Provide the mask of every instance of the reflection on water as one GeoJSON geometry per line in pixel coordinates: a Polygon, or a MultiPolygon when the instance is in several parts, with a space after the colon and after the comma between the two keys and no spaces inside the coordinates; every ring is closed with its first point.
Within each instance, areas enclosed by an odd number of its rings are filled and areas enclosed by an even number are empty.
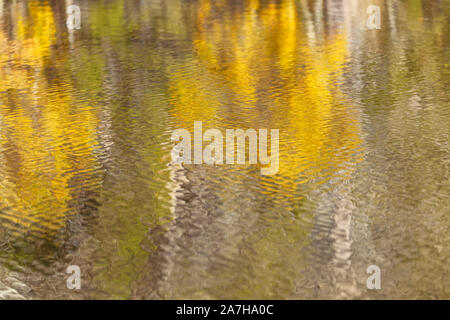
{"type": "Polygon", "coordinates": [[[280,298],[450,298],[449,199],[449,51],[450,5],[449,1],[263,0],[223,1],[202,0],[92,1],[3,1],[0,5],[0,275],[13,271],[31,288],[31,298],[280,298]],[[193,121],[203,121],[203,128],[278,128],[280,132],[280,168],[277,175],[263,176],[255,165],[218,166],[194,165],[179,167],[170,164],[171,131],[181,127],[193,131],[193,121]],[[80,265],[82,272],[82,291],[67,290],[65,271],[68,265],[80,265]],[[366,268],[375,263],[382,270],[382,291],[366,290],[366,268]],[[66,30],[66,7],[74,2],[81,6],[81,30],[66,30]],[[366,30],[367,5],[381,6],[381,30],[366,30]]]}

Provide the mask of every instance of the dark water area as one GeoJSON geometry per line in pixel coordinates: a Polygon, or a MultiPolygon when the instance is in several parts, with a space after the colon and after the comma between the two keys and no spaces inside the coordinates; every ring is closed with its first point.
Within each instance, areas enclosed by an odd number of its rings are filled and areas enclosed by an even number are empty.
{"type": "Polygon", "coordinates": [[[241,0],[89,0],[71,1],[41,0],[0,0],[0,300],[7,291],[32,299],[450,299],[450,145],[450,1],[400,0],[241,0]],[[175,165],[171,162],[172,132],[183,127],[192,132],[194,121],[202,121],[204,129],[279,128],[279,171],[273,175],[261,175],[258,165],[175,165]],[[76,265],[81,268],[82,290],[68,290],[66,267],[76,265]],[[381,290],[368,290],[366,268],[376,264],[381,270],[381,290]],[[66,26],[68,5],[80,6],[80,29],[71,29],[66,26]],[[368,5],[380,6],[380,29],[367,29],[368,5]]]}

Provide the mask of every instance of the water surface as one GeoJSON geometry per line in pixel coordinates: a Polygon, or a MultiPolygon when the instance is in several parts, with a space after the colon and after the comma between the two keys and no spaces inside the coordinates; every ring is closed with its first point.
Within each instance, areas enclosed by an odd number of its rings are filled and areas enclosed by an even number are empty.
{"type": "Polygon", "coordinates": [[[0,285],[10,271],[33,290],[26,297],[50,299],[213,299],[450,298],[450,190],[449,175],[450,1],[401,0],[347,1],[323,0],[191,0],[95,1],[0,0],[0,285]],[[271,128],[280,129],[280,167],[277,175],[261,175],[258,165],[187,165],[182,167],[170,165],[171,133],[180,127],[192,131],[194,121],[202,121],[204,129],[271,128]],[[82,290],[72,291],[66,287],[68,265],[79,265],[82,271],[82,290]],[[382,273],[382,290],[366,290],[367,266],[378,265],[382,273]],[[81,29],[67,30],[66,7],[72,3],[81,6],[81,29]],[[367,5],[381,6],[381,29],[367,30],[367,5]]]}

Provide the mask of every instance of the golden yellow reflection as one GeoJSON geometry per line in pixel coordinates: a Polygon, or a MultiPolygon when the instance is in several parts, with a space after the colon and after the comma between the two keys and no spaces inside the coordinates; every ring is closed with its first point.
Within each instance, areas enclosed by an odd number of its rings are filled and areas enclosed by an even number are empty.
{"type": "Polygon", "coordinates": [[[68,204],[77,195],[72,181],[76,176],[87,172],[95,165],[93,133],[97,127],[96,111],[88,106],[75,106],[70,92],[71,88],[70,82],[62,80],[52,82],[46,79],[46,72],[57,72],[51,64],[50,50],[55,41],[55,23],[52,11],[48,2],[30,1],[27,8],[16,6],[15,32],[12,39],[8,39],[4,31],[0,29],[0,43],[5,44],[0,47],[1,80],[0,84],[1,100],[0,117],[1,121],[0,142],[3,158],[0,166],[2,181],[0,188],[0,217],[12,224],[11,231],[17,235],[27,234],[51,240],[55,233],[66,225],[66,218],[75,211],[68,204]],[[25,11],[30,13],[25,16],[25,11]]]}
{"type": "Polygon", "coordinates": [[[248,2],[245,10],[238,10],[225,14],[223,19],[216,19],[218,13],[212,14],[210,1],[201,1],[198,10],[196,34],[193,40],[196,55],[184,65],[176,67],[169,80],[173,115],[180,127],[192,128],[193,121],[200,120],[211,126],[215,125],[233,128],[241,127],[260,128],[262,122],[266,128],[280,128],[280,174],[284,188],[288,193],[296,189],[296,182],[319,178],[331,178],[319,176],[326,165],[337,173],[347,161],[358,161],[354,154],[358,153],[360,141],[358,123],[358,114],[336,84],[342,75],[347,56],[348,45],[345,34],[337,34],[316,45],[311,45],[303,22],[299,19],[296,1],[264,4],[254,0],[248,2]],[[209,71],[199,75],[186,72],[194,63],[209,71]],[[272,102],[261,107],[261,96],[272,102]],[[226,47],[227,56],[222,55],[226,47]],[[222,92],[224,96],[219,96],[216,92],[222,92]]]}

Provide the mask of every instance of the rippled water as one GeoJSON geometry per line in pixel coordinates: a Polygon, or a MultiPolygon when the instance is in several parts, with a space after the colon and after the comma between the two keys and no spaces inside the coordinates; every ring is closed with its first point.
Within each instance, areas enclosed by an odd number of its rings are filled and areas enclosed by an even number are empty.
{"type": "Polygon", "coordinates": [[[61,298],[223,298],[328,299],[343,298],[450,298],[450,190],[449,175],[450,1],[392,0],[297,0],[143,0],[17,1],[1,0],[0,13],[0,292],[11,274],[31,289],[26,298],[61,298]],[[263,176],[256,165],[170,165],[171,134],[177,127],[192,130],[194,121],[203,121],[203,129],[276,128],[280,130],[279,174],[263,176]],[[66,267],[78,264],[82,273],[82,290],[66,289],[66,267]],[[67,30],[66,7],[72,3],[81,6],[81,29],[67,30]],[[381,6],[381,29],[368,30],[366,26],[368,4],[381,6]],[[381,270],[381,290],[367,290],[367,266],[376,264],[381,270]]]}

